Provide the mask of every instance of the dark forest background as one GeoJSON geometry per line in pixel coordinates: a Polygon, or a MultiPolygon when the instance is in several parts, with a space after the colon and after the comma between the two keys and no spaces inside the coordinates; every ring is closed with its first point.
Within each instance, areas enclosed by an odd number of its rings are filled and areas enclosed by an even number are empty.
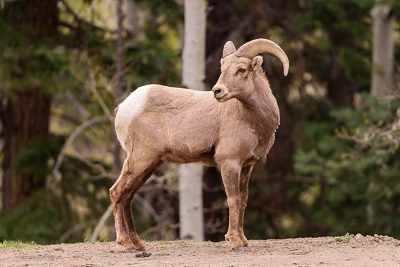
{"type": "MultiPolygon", "coordinates": [[[[98,0],[16,0],[0,2],[0,183],[1,189],[0,240],[13,239],[32,241],[42,244],[61,242],[78,242],[91,239],[113,240],[113,218],[106,213],[110,204],[108,190],[118,176],[123,155],[115,139],[112,120],[114,107],[130,92],[142,85],[152,83],[181,86],[181,60],[183,25],[183,0],[127,0],[123,8],[124,17],[116,7],[118,1],[98,0]]],[[[206,55],[206,88],[211,88],[218,79],[223,44],[230,39],[238,46],[254,38],[267,38],[279,44],[287,54],[291,63],[288,77],[283,76],[281,63],[272,56],[264,55],[264,68],[281,111],[281,123],[266,165],[257,165],[251,179],[249,200],[245,220],[245,231],[248,238],[255,239],[334,235],[353,233],[389,235],[400,239],[400,80],[399,76],[400,48],[400,0],[380,1],[390,5],[397,17],[394,24],[395,60],[395,82],[393,88],[385,88],[385,96],[377,97],[370,94],[372,65],[371,60],[372,32],[370,12],[376,2],[372,0],[269,0],[209,0],[207,12],[206,55]]],[[[144,239],[177,239],[179,230],[177,169],[175,165],[165,163],[152,177],[135,198],[133,208],[138,232],[144,239]]],[[[220,241],[227,229],[227,204],[219,172],[214,168],[206,168],[203,183],[205,240],[220,241]]]]}

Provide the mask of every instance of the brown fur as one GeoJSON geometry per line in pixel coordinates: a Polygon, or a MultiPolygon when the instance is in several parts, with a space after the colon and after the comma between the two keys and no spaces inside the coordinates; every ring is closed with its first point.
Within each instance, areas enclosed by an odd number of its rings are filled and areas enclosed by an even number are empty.
{"type": "Polygon", "coordinates": [[[145,249],[136,232],[131,214],[131,203],[134,195],[156,169],[164,162],[188,163],[193,162],[219,167],[228,199],[229,211],[229,227],[225,239],[230,240],[233,249],[242,249],[249,244],[243,232],[243,219],[248,197],[248,183],[254,163],[264,162],[269,151],[274,142],[274,134],[279,124],[279,109],[270,88],[269,83],[261,68],[262,56],[257,56],[250,59],[231,54],[221,59],[221,75],[212,92],[204,92],[156,85],[152,86],[142,111],[128,125],[119,120],[117,108],[115,124],[117,133],[127,133],[119,139],[128,152],[120,178],[110,190],[118,241],[127,249],[145,249]],[[238,69],[245,69],[243,73],[238,69]]]}

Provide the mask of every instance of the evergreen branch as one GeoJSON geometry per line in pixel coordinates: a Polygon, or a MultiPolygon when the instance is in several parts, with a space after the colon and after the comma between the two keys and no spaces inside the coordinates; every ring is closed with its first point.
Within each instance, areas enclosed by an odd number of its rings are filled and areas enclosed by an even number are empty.
{"type": "Polygon", "coordinates": [[[157,62],[161,64],[159,65],[165,66],[168,70],[177,75],[181,75],[180,74],[172,64],[166,61],[151,50],[149,49],[147,49],[147,47],[136,43],[132,44],[133,43],[128,43],[124,45],[124,49],[126,50],[131,49],[135,49],[140,50],[147,53],[150,56],[157,62]]]}
{"type": "MultiPolygon", "coordinates": [[[[354,135],[350,135],[346,132],[341,134],[336,128],[335,132],[340,138],[353,141],[362,146],[362,148],[371,147],[377,149],[377,154],[381,154],[393,153],[399,148],[400,144],[400,136],[396,135],[396,133],[400,132],[400,116],[391,123],[382,127],[381,128],[381,124],[371,125],[368,129],[362,136],[358,130],[354,135]],[[378,138],[378,142],[373,142],[374,138],[378,138]]],[[[400,108],[397,113],[400,115],[400,108]]]]}
{"type": "MultiPolygon", "coordinates": [[[[73,16],[74,20],[78,22],[78,23],[96,30],[99,30],[105,32],[116,33],[116,31],[111,29],[104,28],[97,26],[92,23],[87,21],[83,18],[76,14],[74,10],[67,4],[65,0],[59,0],[59,1],[61,4],[61,9],[67,13],[71,14],[73,16]]],[[[80,30],[79,27],[77,28],[74,27],[67,22],[61,20],[60,25],[65,26],[72,29],[79,30],[80,30]]]]}

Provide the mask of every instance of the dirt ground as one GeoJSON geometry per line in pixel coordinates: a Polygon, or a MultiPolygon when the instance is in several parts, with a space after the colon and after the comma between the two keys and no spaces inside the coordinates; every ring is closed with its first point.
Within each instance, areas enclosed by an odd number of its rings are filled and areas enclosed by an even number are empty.
{"type": "Polygon", "coordinates": [[[305,238],[266,240],[250,240],[248,250],[239,252],[232,252],[228,242],[202,242],[198,243],[187,241],[161,241],[147,242],[146,253],[132,252],[128,253],[123,251],[121,246],[115,242],[49,245],[38,248],[30,248],[22,249],[12,248],[0,249],[0,266],[77,266],[81,267],[108,266],[155,266],[159,267],[166,266],[256,266],[291,266],[295,267],[316,266],[360,266],[364,267],[371,266],[382,266],[389,267],[400,266],[400,241],[387,236],[362,236],[358,234],[349,238],[337,237],[305,238]]]}

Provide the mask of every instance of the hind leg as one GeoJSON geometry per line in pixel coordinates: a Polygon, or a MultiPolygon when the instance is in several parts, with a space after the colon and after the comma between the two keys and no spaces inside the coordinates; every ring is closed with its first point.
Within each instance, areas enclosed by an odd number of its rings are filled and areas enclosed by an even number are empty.
{"type": "Polygon", "coordinates": [[[117,240],[126,250],[131,249],[144,250],[144,245],[137,234],[134,224],[131,206],[134,195],[152,174],[162,163],[159,158],[152,158],[148,157],[147,159],[143,157],[138,160],[133,159],[129,154],[126,160],[125,160],[121,174],[118,180],[110,189],[110,197],[112,202],[117,236],[117,240]]]}

